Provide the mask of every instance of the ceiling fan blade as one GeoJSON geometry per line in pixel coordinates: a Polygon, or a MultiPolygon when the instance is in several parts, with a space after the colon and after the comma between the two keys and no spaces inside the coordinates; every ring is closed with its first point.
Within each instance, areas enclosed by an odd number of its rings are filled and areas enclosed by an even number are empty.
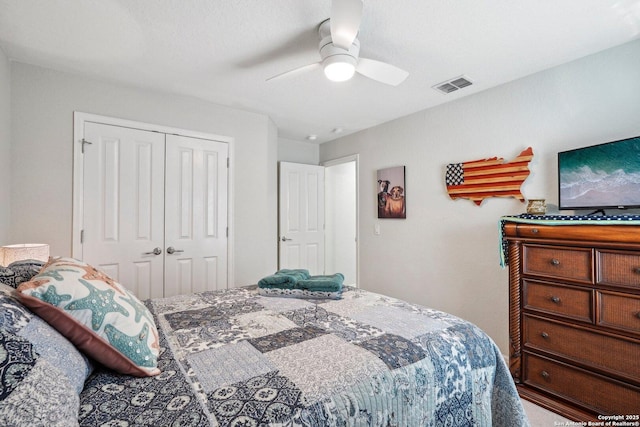
{"type": "Polygon", "coordinates": [[[309,64],[289,70],[266,79],[266,81],[270,81],[279,79],[292,77],[301,73],[315,69],[320,67],[321,63],[319,61],[315,63],[309,64]]]}
{"type": "Polygon", "coordinates": [[[364,58],[360,58],[356,68],[356,72],[379,82],[394,86],[396,86],[403,82],[408,76],[408,72],[399,68],[389,64],[375,60],[364,58]]]}
{"type": "Polygon", "coordinates": [[[235,64],[242,68],[252,68],[257,67],[280,60],[294,58],[299,55],[304,54],[318,47],[318,32],[316,27],[310,27],[302,30],[288,37],[286,41],[270,45],[270,47],[257,53],[253,52],[244,59],[242,59],[235,64]]]}
{"type": "Polygon", "coordinates": [[[332,0],[330,25],[332,41],[335,46],[348,50],[351,46],[358,33],[362,16],[363,0],[332,0]]]}

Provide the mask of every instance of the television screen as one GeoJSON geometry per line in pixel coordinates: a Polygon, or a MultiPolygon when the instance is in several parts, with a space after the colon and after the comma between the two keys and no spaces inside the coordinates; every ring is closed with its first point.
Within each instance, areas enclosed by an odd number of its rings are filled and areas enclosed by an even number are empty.
{"type": "Polygon", "coordinates": [[[562,152],[558,156],[559,209],[594,209],[615,208],[622,209],[634,207],[640,207],[640,136],[636,137],[562,152]]]}

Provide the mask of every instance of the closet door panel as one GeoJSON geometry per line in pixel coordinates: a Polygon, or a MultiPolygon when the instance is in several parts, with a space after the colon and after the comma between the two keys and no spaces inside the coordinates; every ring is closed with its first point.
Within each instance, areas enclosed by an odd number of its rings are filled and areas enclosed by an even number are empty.
{"type": "Polygon", "coordinates": [[[228,145],[225,143],[175,135],[167,135],[166,148],[166,172],[165,245],[166,249],[165,262],[165,296],[227,288],[227,200],[228,170],[227,165],[228,145]]]}
{"type": "Polygon", "coordinates": [[[164,243],[164,134],[110,125],[86,122],[84,132],[85,137],[83,176],[83,231],[82,260],[102,270],[143,299],[163,296],[163,261],[162,250],[164,243]]]}

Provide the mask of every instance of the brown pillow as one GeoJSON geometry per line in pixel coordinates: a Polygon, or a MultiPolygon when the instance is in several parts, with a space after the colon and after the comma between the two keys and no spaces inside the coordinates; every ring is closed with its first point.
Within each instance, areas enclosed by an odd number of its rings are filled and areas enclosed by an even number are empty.
{"type": "Polygon", "coordinates": [[[133,294],[109,277],[86,263],[70,258],[51,258],[41,271],[29,281],[18,286],[19,300],[51,325],[90,357],[102,364],[120,373],[138,376],[152,376],[160,373],[157,364],[159,349],[158,332],[151,313],[133,294]]]}

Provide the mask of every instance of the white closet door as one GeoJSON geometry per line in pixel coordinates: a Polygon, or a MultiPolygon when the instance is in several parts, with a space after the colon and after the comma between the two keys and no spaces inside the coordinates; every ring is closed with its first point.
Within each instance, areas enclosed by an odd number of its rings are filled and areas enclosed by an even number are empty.
{"type": "Polygon", "coordinates": [[[308,269],[312,275],[324,274],[325,267],[324,230],[324,167],[311,165],[281,162],[279,172],[279,228],[280,232],[279,247],[279,269],[292,268],[308,269]]]}
{"type": "Polygon", "coordinates": [[[167,134],[166,147],[166,163],[165,238],[165,296],[227,288],[227,193],[228,171],[227,165],[228,145],[225,143],[167,134]]]}
{"type": "Polygon", "coordinates": [[[89,142],[84,144],[83,228],[84,242],[82,246],[82,260],[102,270],[143,299],[163,296],[164,202],[164,180],[165,134],[95,123],[85,122],[84,139],[89,142]]]}

